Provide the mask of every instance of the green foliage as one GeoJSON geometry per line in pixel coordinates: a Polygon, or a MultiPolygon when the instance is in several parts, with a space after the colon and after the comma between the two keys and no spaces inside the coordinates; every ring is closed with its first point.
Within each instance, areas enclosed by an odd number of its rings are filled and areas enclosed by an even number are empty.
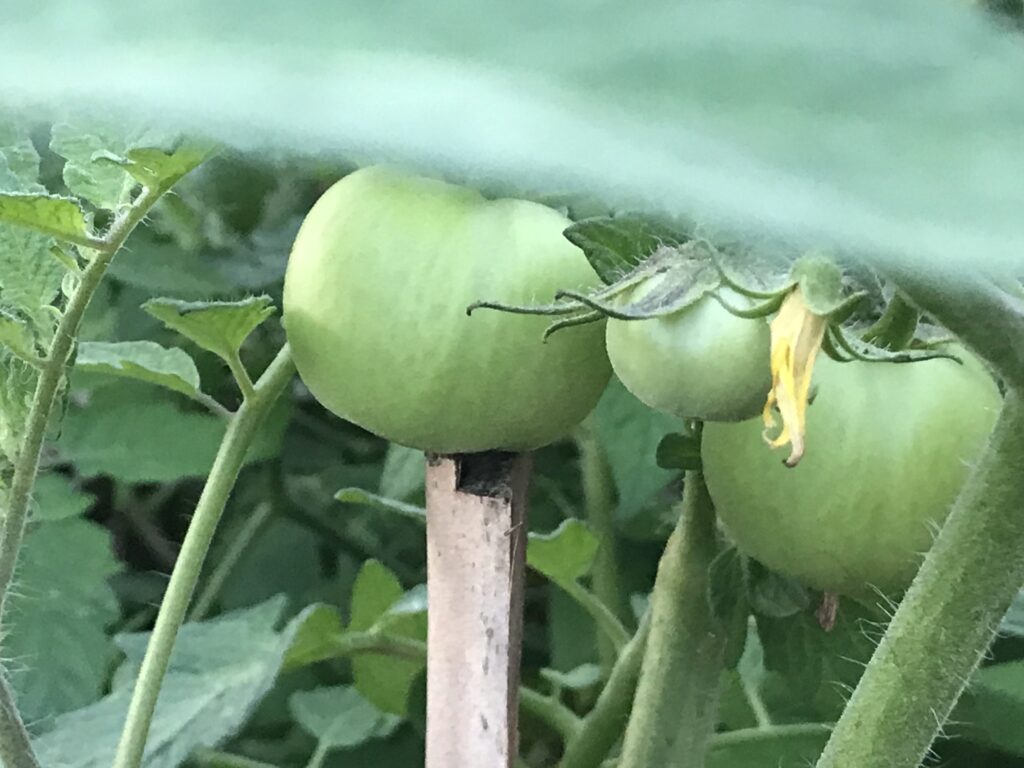
{"type": "MultiPolygon", "coordinates": [[[[425,641],[426,633],[425,614],[389,616],[389,610],[403,598],[403,590],[396,576],[378,561],[370,560],[362,567],[353,587],[349,631],[367,631],[377,626],[386,625],[389,634],[425,641]]],[[[358,655],[352,662],[355,687],[367,699],[383,711],[403,715],[407,713],[407,702],[411,686],[424,667],[423,661],[394,659],[374,654],[358,655]]]]}
{"type": "Polygon", "coordinates": [[[527,551],[527,561],[529,566],[543,574],[554,582],[561,585],[569,584],[587,575],[592,568],[599,545],[598,539],[583,522],[575,519],[565,520],[554,532],[547,534],[531,534],[527,551]]]}
{"type": "Polygon", "coordinates": [[[77,369],[84,371],[102,373],[143,381],[161,386],[191,397],[197,397],[200,391],[199,374],[191,357],[181,349],[174,348],[168,349],[150,341],[130,342],[83,342],[79,346],[75,364],[77,369]]]}
{"type": "Polygon", "coordinates": [[[84,212],[75,199],[42,194],[7,193],[0,195],[0,221],[23,227],[27,227],[52,236],[72,242],[86,242],[90,234],[84,212]]]}
{"type": "MultiPolygon", "coordinates": [[[[115,654],[106,630],[120,615],[117,598],[106,581],[122,568],[112,553],[110,535],[103,527],[76,517],[66,507],[63,515],[71,519],[48,519],[27,535],[19,570],[19,585],[11,605],[4,640],[5,654],[15,661],[13,681],[24,716],[32,722],[47,722],[50,718],[93,703],[105,688],[108,667],[115,654]]],[[[62,500],[82,510],[82,504],[75,498],[62,500]]],[[[42,493],[57,496],[49,483],[42,493]]]]}
{"type": "Polygon", "coordinates": [[[367,701],[355,688],[343,686],[328,688],[319,688],[295,693],[289,700],[289,707],[296,721],[326,749],[348,748],[360,745],[375,737],[386,737],[392,733],[399,720],[396,716],[384,714],[367,701]]]}
{"type": "Polygon", "coordinates": [[[594,269],[606,284],[612,284],[660,247],[677,245],[685,241],[686,237],[674,228],[639,215],[621,215],[614,217],[603,217],[586,219],[576,222],[566,230],[565,235],[569,240],[583,250],[594,269]]]}
{"type": "Polygon", "coordinates": [[[162,298],[150,300],[142,307],[149,313],[177,332],[227,361],[233,360],[242,344],[252,331],[276,311],[269,296],[259,296],[233,302],[191,302],[162,298]]]}

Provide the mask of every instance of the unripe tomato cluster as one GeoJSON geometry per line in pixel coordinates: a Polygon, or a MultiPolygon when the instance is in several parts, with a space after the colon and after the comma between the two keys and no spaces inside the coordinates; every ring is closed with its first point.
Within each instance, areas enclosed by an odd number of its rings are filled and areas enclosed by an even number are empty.
{"type": "MultiPolygon", "coordinates": [[[[629,390],[650,407],[681,417],[705,421],[702,454],[708,487],[723,525],[743,552],[818,589],[856,595],[905,587],[956,495],[993,424],[1000,396],[988,373],[962,349],[963,365],[947,359],[903,364],[819,361],[814,376],[818,395],[808,414],[808,453],[798,467],[788,469],[762,441],[760,412],[771,384],[767,321],[737,317],[710,295],[675,313],[644,320],[616,320],[567,328],[541,342],[548,320],[534,315],[466,312],[467,306],[483,298],[514,306],[541,303],[560,289],[590,290],[599,280],[582,252],[562,236],[570,221],[550,208],[519,200],[489,200],[471,190],[385,168],[365,168],[344,178],[323,195],[304,221],[291,254],[284,289],[285,326],[299,374],[315,397],[334,413],[394,442],[436,453],[532,450],[565,436],[595,407],[613,369],[629,390]]],[[[620,300],[635,300],[658,287],[658,275],[631,288],[620,300]]],[[[728,304],[743,307],[743,297],[730,293],[728,304]]]]}

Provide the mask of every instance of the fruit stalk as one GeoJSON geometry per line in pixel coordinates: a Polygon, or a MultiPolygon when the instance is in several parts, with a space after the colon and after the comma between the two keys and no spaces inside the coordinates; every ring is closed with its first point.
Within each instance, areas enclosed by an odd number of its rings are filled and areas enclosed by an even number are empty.
{"type": "Polygon", "coordinates": [[[994,433],[879,645],[817,764],[817,768],[916,768],[924,758],[994,636],[996,628],[1024,579],[1024,488],[1019,471],[1024,462],[1024,401],[1018,388],[1008,390],[994,433]]]}
{"type": "Polygon", "coordinates": [[[718,550],[714,509],[701,472],[689,471],[686,475],[681,516],[661,559],[651,600],[651,627],[632,713],[626,732],[619,768],[647,768],[652,765],[667,768],[700,768],[704,763],[710,737],[714,730],[720,672],[723,664],[724,639],[712,615],[708,598],[709,568],[718,550]]]}

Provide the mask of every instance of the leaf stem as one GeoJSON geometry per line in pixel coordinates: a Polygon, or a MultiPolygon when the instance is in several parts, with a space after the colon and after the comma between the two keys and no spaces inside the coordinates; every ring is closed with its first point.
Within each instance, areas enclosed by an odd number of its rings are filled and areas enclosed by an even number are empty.
{"type": "Polygon", "coordinates": [[[720,675],[723,665],[724,639],[712,616],[708,595],[710,565],[717,552],[717,543],[714,510],[701,473],[689,470],[686,474],[681,516],[661,559],[651,600],[652,623],[632,712],[625,734],[620,768],[699,768],[704,765],[709,739],[714,729],[720,675]]]}
{"type": "Polygon", "coordinates": [[[793,723],[741,729],[713,734],[710,739],[710,745],[711,751],[726,747],[744,744],[756,744],[761,741],[790,737],[825,735],[829,734],[833,726],[829,723],[793,723]]]}
{"type": "Polygon", "coordinates": [[[239,387],[244,399],[251,399],[255,393],[253,382],[237,351],[227,359],[229,368],[239,387]]]}
{"type": "Polygon", "coordinates": [[[1010,387],[991,440],[959,496],[947,520],[870,661],[817,764],[819,768],[916,768],[925,756],[990,643],[1003,616],[1024,579],[1024,487],[1019,474],[1024,461],[1024,403],[1019,390],[1010,387]]]}
{"type": "MultiPolygon", "coordinates": [[[[82,274],[78,286],[72,294],[51,342],[45,362],[39,374],[25,427],[25,435],[15,466],[0,538],[0,625],[3,619],[7,600],[24,537],[31,497],[39,467],[45,434],[58,395],[65,380],[66,370],[82,319],[113,257],[159,198],[161,191],[144,188],[135,202],[116,219],[102,241],[102,246],[82,274]]],[[[0,757],[7,766],[33,765],[36,761],[30,745],[15,738],[24,727],[13,701],[9,699],[0,709],[1,728],[5,736],[0,745],[0,757]]]]}
{"type": "Polygon", "coordinates": [[[211,541],[240,471],[246,454],[263,420],[294,374],[294,367],[289,348],[285,345],[255,386],[251,397],[245,401],[230,423],[198,503],[164,596],[136,683],[114,764],[115,768],[138,768],[141,764],[150,725],[178,631],[183,621],[211,541]]]}
{"type": "Polygon", "coordinates": [[[583,719],[577,732],[566,744],[560,768],[597,768],[620,737],[626,725],[636,688],[650,629],[650,612],[645,614],[636,633],[622,650],[594,707],[583,719]]]}

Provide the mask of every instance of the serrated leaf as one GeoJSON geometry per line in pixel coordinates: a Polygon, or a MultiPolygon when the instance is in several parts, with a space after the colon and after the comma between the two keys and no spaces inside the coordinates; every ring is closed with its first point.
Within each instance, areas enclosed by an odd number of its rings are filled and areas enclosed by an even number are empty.
{"type": "Polygon", "coordinates": [[[358,488],[347,488],[339,491],[335,494],[335,499],[341,502],[346,503],[363,505],[376,510],[398,515],[422,524],[426,525],[426,510],[422,507],[414,505],[377,495],[358,488]]]}
{"type": "MultiPolygon", "coordinates": [[[[148,768],[178,768],[196,748],[215,746],[237,732],[273,683],[296,630],[306,620],[303,612],[281,632],[274,631],[286,601],[276,598],[261,605],[199,624],[186,624],[179,633],[150,730],[143,764],[148,768]]],[[[113,763],[120,731],[125,719],[132,686],[125,684],[97,703],[57,718],[52,728],[35,740],[41,763],[69,768],[106,768],[113,763]]],[[[150,635],[127,635],[117,638],[133,668],[138,666],[150,635]]]]}
{"type": "MultiPolygon", "coordinates": [[[[352,659],[354,683],[361,694],[383,711],[401,715],[406,715],[409,691],[416,677],[424,667],[424,662],[370,654],[361,654],[352,659]]],[[[383,619],[393,605],[403,598],[404,592],[396,576],[382,564],[370,559],[362,567],[353,586],[350,623],[348,629],[352,631],[367,631],[383,619]]],[[[423,614],[403,617],[387,617],[387,634],[421,640],[426,638],[426,622],[423,614]]]]}
{"type": "Polygon", "coordinates": [[[50,148],[66,160],[63,171],[64,182],[71,193],[84,199],[101,209],[114,210],[123,202],[127,176],[123,168],[100,160],[106,153],[123,154],[127,148],[127,139],[125,135],[118,135],[109,128],[83,127],[73,126],[67,123],[58,123],[52,126],[50,148]]]}
{"type": "Polygon", "coordinates": [[[318,740],[322,748],[333,749],[354,747],[390,731],[394,726],[397,717],[383,713],[361,695],[353,686],[339,686],[297,692],[289,698],[289,709],[297,723],[308,733],[318,740]]]}
{"type": "Polygon", "coordinates": [[[43,194],[15,193],[0,193],[0,221],[18,226],[27,227],[45,234],[75,243],[87,241],[91,234],[80,205],[72,198],[43,194]]]}
{"type": "Polygon", "coordinates": [[[52,303],[58,292],[65,269],[51,254],[52,237],[26,228],[0,223],[0,302],[21,311],[32,320],[39,330],[52,331],[52,317],[48,318],[40,311],[52,303]]]}
{"type": "Polygon", "coordinates": [[[15,355],[24,360],[31,360],[36,357],[34,336],[27,323],[0,308],[0,346],[6,347],[15,355]]]}
{"type": "Polygon", "coordinates": [[[28,534],[18,568],[18,587],[11,599],[10,613],[5,622],[4,653],[16,662],[10,667],[22,714],[30,721],[38,722],[89,704],[100,697],[106,682],[107,668],[115,655],[105,628],[119,617],[117,599],[106,580],[121,569],[113,555],[109,533],[103,528],[82,518],[44,522],[28,534]]]}
{"type": "Polygon", "coordinates": [[[10,119],[0,119],[0,157],[6,170],[10,173],[13,182],[0,187],[5,191],[37,191],[39,187],[38,183],[40,158],[31,140],[28,126],[23,126],[10,119]]]}
{"type": "Polygon", "coordinates": [[[154,147],[141,147],[130,149],[123,156],[108,152],[95,153],[92,160],[98,164],[109,163],[121,168],[141,184],[153,189],[166,190],[209,157],[213,150],[213,145],[187,142],[170,152],[154,147]]]}
{"type": "Polygon", "coordinates": [[[160,320],[167,326],[193,341],[201,347],[216,354],[225,360],[232,360],[249,334],[276,311],[269,296],[259,296],[233,302],[187,302],[165,298],[153,299],[142,305],[146,312],[160,320]]]}
{"type": "Polygon", "coordinates": [[[589,573],[593,565],[600,543],[597,537],[583,521],[574,518],[563,521],[553,532],[546,534],[530,533],[528,538],[527,557],[527,564],[557,584],[576,581],[589,573]]]}
{"type": "Polygon", "coordinates": [[[89,372],[102,373],[142,381],[161,386],[191,397],[196,397],[200,391],[200,378],[194,362],[186,352],[178,348],[166,348],[152,341],[128,341],[124,342],[83,342],[79,344],[75,365],[76,369],[89,372]]]}
{"type": "Polygon", "coordinates": [[[5,458],[10,462],[14,461],[19,452],[24,432],[24,428],[36,384],[37,374],[35,370],[6,350],[0,348],[0,459],[5,458]]]}
{"type": "Polygon", "coordinates": [[[566,229],[564,234],[567,239],[582,250],[593,268],[603,282],[610,285],[618,280],[660,247],[678,245],[685,241],[686,237],[671,227],[639,215],[627,214],[614,217],[601,217],[586,219],[575,223],[566,229]]]}
{"type": "Polygon", "coordinates": [[[95,497],[78,489],[65,475],[55,472],[48,472],[39,476],[36,481],[33,493],[32,518],[36,521],[56,521],[79,516],[86,512],[96,501],[95,497]]]}
{"type": "Polygon", "coordinates": [[[658,444],[656,452],[656,463],[660,468],[672,470],[700,470],[702,466],[699,436],[671,433],[664,436],[658,444]]]}

